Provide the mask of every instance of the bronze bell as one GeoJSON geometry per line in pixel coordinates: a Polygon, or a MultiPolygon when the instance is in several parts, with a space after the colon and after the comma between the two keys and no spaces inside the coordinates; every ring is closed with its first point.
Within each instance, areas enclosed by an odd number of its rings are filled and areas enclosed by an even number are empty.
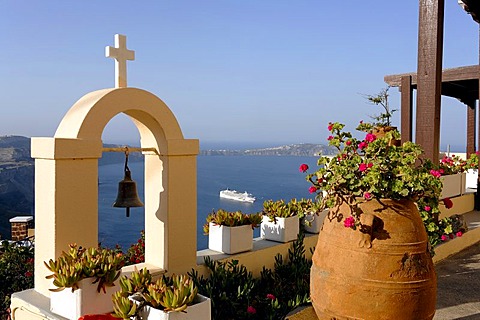
{"type": "Polygon", "coordinates": [[[132,180],[131,176],[131,172],[127,165],[128,158],[127,154],[125,165],[125,172],[124,179],[121,181],[119,183],[117,198],[113,204],[113,207],[117,207],[126,208],[126,217],[129,217],[130,211],[130,207],[143,207],[144,205],[140,199],[139,199],[136,186],[136,182],[132,180]]]}

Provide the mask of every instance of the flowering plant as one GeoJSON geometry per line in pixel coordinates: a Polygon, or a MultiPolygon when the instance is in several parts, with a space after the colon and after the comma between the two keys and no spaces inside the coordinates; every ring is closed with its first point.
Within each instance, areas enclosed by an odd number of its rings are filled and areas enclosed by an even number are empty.
{"type": "Polygon", "coordinates": [[[439,170],[440,174],[442,175],[446,175],[455,174],[463,172],[467,169],[467,161],[455,155],[450,156],[444,155],[440,161],[439,170]]]}
{"type": "MultiPolygon", "coordinates": [[[[374,198],[403,199],[417,200],[421,197],[438,197],[442,186],[440,180],[430,172],[433,167],[430,160],[421,158],[423,151],[420,146],[411,142],[406,142],[400,146],[391,145],[390,140],[399,139],[400,135],[397,130],[390,131],[380,138],[369,132],[362,141],[353,137],[351,133],[343,131],[344,125],[339,123],[330,123],[328,128],[332,134],[328,139],[330,145],[338,148],[338,153],[335,157],[323,156],[318,159],[319,169],[315,172],[307,175],[307,179],[311,182],[310,193],[320,193],[324,207],[332,207],[337,204],[338,198],[353,197],[360,201],[367,201],[374,198]]],[[[354,216],[358,225],[359,217],[354,216]]]]}
{"type": "MultiPolygon", "coordinates": [[[[411,142],[405,142],[402,146],[391,142],[400,138],[400,134],[396,129],[386,132],[383,137],[378,137],[369,131],[362,141],[356,138],[349,132],[343,131],[345,124],[337,123],[329,123],[328,129],[332,134],[328,137],[329,145],[337,148],[338,154],[332,157],[323,156],[318,159],[318,171],[306,175],[307,180],[311,182],[310,193],[316,193],[321,203],[323,208],[331,208],[343,202],[348,203],[351,210],[351,216],[342,220],[345,227],[363,230],[363,226],[360,218],[362,212],[359,208],[359,204],[374,199],[390,199],[397,200],[406,199],[421,203],[419,209],[432,245],[437,244],[443,231],[439,229],[438,215],[439,199],[442,187],[439,171],[430,160],[422,158],[423,150],[419,145],[411,142]]],[[[299,170],[307,172],[308,166],[302,165],[299,170]]],[[[363,130],[362,123],[356,130],[363,130]]],[[[450,199],[445,199],[446,203],[451,203],[450,199]]]]}
{"type": "Polygon", "coordinates": [[[471,154],[469,158],[467,160],[467,169],[478,169],[479,163],[479,159],[480,151],[478,151],[476,152],[471,154]]]}

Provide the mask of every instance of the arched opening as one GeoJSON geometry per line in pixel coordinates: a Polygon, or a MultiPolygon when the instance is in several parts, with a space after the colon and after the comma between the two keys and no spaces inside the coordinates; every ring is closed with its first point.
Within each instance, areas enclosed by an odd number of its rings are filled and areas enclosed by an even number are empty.
{"type": "MultiPolygon", "coordinates": [[[[118,188],[118,184],[124,177],[124,170],[125,154],[122,152],[104,152],[98,162],[98,240],[101,245],[110,248],[115,248],[118,244],[125,253],[130,246],[140,238],[142,230],[145,230],[145,212],[144,207],[131,208],[131,213],[127,219],[124,208],[116,208],[112,206],[117,196],[118,188]]],[[[140,147],[140,136],[137,128],[129,117],[122,113],[112,118],[105,128],[102,134],[102,141],[105,148],[119,148],[124,146],[135,147],[140,147]]],[[[128,165],[131,171],[132,178],[136,183],[138,193],[140,198],[144,203],[144,157],[142,153],[138,152],[133,152],[129,154],[128,165]]]]}

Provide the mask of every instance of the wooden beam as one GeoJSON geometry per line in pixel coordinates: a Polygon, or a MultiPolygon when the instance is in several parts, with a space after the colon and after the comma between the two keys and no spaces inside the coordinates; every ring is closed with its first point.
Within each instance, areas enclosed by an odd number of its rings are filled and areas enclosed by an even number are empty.
{"type": "MultiPolygon", "coordinates": [[[[473,65],[469,66],[465,66],[453,68],[445,69],[442,72],[442,81],[445,82],[466,80],[477,79],[479,74],[480,66],[478,65],[473,65]]],[[[402,77],[407,76],[412,76],[412,85],[415,87],[417,84],[417,72],[412,72],[408,73],[391,75],[384,76],[384,80],[389,86],[396,87],[400,87],[402,77]]]]}
{"type": "Polygon", "coordinates": [[[442,71],[443,41],[444,7],[444,0],[419,0],[419,35],[418,40],[417,97],[416,136],[416,142],[420,144],[424,149],[426,157],[431,159],[434,163],[438,163],[439,159],[440,125],[441,97],[442,71]]]}
{"type": "Polygon", "coordinates": [[[401,137],[402,143],[408,141],[412,141],[413,136],[413,89],[411,83],[412,79],[411,75],[402,77],[400,89],[401,93],[401,137]]]}

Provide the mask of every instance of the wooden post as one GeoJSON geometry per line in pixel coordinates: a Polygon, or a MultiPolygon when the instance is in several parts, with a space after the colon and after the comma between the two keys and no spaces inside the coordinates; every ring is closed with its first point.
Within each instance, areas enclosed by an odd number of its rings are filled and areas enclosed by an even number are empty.
{"type": "Polygon", "coordinates": [[[400,89],[401,93],[401,139],[402,143],[408,141],[412,141],[412,135],[413,131],[412,128],[413,118],[413,113],[412,76],[402,76],[401,81],[400,89]]]}
{"type": "Polygon", "coordinates": [[[418,61],[417,78],[417,106],[416,129],[416,142],[420,144],[424,149],[426,157],[431,159],[436,164],[439,160],[440,124],[442,72],[443,38],[444,6],[444,0],[420,0],[419,13],[418,61]]]}
{"type": "Polygon", "coordinates": [[[468,157],[473,153],[476,151],[476,101],[472,101],[467,104],[467,138],[466,149],[467,157],[468,157]]]}

